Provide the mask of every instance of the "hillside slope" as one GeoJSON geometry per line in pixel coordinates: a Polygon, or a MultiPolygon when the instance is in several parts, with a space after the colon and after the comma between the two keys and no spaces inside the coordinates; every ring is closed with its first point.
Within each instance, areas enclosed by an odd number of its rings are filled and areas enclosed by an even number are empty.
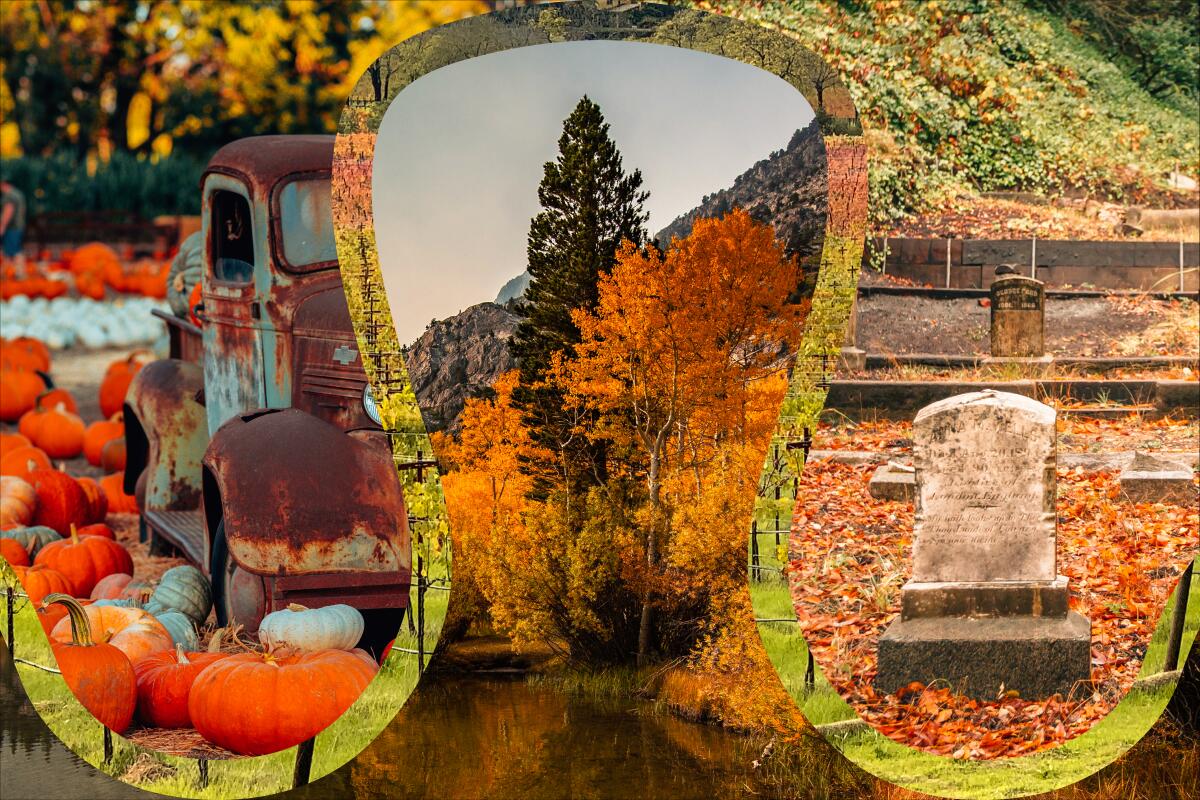
{"type": "Polygon", "coordinates": [[[827,215],[826,163],[824,146],[816,121],[796,131],[786,147],[761,160],[737,177],[731,187],[721,189],[703,198],[698,206],[673,221],[655,236],[662,247],[668,245],[673,237],[683,238],[688,235],[697,219],[719,217],[735,207],[742,207],[756,220],[772,224],[779,239],[790,253],[807,256],[819,253],[827,215]]]}
{"type": "MultiPolygon", "coordinates": [[[[693,5],[777,28],[822,55],[840,71],[859,110],[871,149],[871,215],[877,226],[936,207],[956,196],[1010,188],[1050,195],[1069,194],[1170,206],[1195,203],[1194,196],[1169,190],[1165,178],[1176,167],[1194,176],[1200,163],[1200,142],[1195,83],[1166,94],[1129,67],[1130,59],[1113,57],[1074,13],[1052,13],[1065,3],[994,3],[972,0],[842,3],[806,0],[699,0],[693,5]]],[[[1197,17],[1194,4],[1182,24],[1194,31],[1197,17]]],[[[1145,27],[1152,32],[1165,19],[1145,17],[1145,27]]],[[[1194,45],[1179,57],[1196,59],[1194,45]]]]}

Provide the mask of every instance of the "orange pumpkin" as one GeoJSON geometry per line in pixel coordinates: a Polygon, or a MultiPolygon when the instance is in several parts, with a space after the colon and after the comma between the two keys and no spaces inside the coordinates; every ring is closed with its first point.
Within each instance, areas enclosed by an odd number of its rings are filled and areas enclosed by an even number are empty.
{"type": "Polygon", "coordinates": [[[187,728],[192,727],[188,706],[189,695],[193,684],[202,671],[211,664],[230,655],[218,652],[184,652],[182,644],[177,644],[175,650],[154,653],[138,660],[134,665],[137,678],[138,695],[137,716],[144,723],[150,726],[162,728],[187,728]]]}
{"type": "Polygon", "coordinates": [[[137,703],[137,682],[131,660],[126,652],[114,643],[106,642],[102,630],[97,630],[88,614],[92,609],[63,594],[53,594],[46,598],[47,602],[66,605],[68,618],[60,620],[54,628],[56,632],[65,625],[65,638],[52,639],[51,647],[65,681],[81,704],[106,727],[118,733],[129,728],[137,703]]]}
{"type": "Polygon", "coordinates": [[[123,472],[126,464],[126,443],[123,436],[107,442],[102,451],[101,466],[106,473],[123,472]]]}
{"type": "Polygon", "coordinates": [[[133,378],[143,365],[142,357],[148,351],[137,351],[132,353],[125,359],[112,362],[107,369],[99,390],[99,403],[102,414],[106,417],[111,417],[121,410],[130,384],[133,378]]]}
{"type": "Polygon", "coordinates": [[[233,655],[210,664],[199,674],[192,685],[188,701],[188,709],[193,726],[208,741],[243,755],[262,755],[286,749],[310,738],[340,717],[360,695],[377,670],[363,658],[343,650],[323,650],[303,653],[245,653],[233,655]],[[245,713],[244,708],[255,707],[255,713],[245,713]]]}
{"type": "Polygon", "coordinates": [[[76,457],[82,452],[84,439],[85,425],[80,417],[60,404],[40,413],[37,409],[28,413],[38,416],[31,431],[21,431],[27,436],[52,459],[68,459],[76,457]]]}
{"type": "Polygon", "coordinates": [[[103,522],[107,515],[108,507],[108,501],[107,496],[96,481],[89,477],[81,477],[76,480],[87,497],[88,509],[84,522],[88,526],[103,522]]]}
{"type": "Polygon", "coordinates": [[[0,530],[28,526],[32,521],[36,508],[36,492],[31,484],[19,477],[5,475],[0,478],[0,530]]]}
{"type": "Polygon", "coordinates": [[[38,550],[35,562],[56,570],[68,578],[80,596],[88,596],[99,580],[109,575],[120,573],[133,574],[133,564],[131,556],[123,546],[113,540],[98,536],[79,536],[77,528],[73,523],[70,528],[70,538],[50,543],[38,550]]]}
{"type": "Polygon", "coordinates": [[[13,476],[29,481],[31,474],[38,470],[49,469],[51,465],[49,458],[42,450],[31,445],[27,447],[17,447],[0,457],[0,475],[13,476]]]}
{"type": "Polygon", "coordinates": [[[197,306],[202,305],[202,281],[197,281],[190,293],[187,303],[188,311],[188,315],[191,322],[198,327],[204,324],[197,314],[197,306]]]}
{"type": "Polygon", "coordinates": [[[65,389],[61,388],[52,388],[42,393],[35,402],[35,407],[39,407],[48,409],[53,408],[61,404],[68,411],[73,414],[78,414],[78,407],[76,402],[72,395],[65,389]]]}
{"type": "MultiPolygon", "coordinates": [[[[94,637],[101,641],[107,641],[122,651],[133,662],[151,653],[172,649],[173,642],[167,629],[150,613],[140,608],[113,606],[100,606],[93,604],[83,608],[94,637]]],[[[52,629],[50,640],[64,642],[70,640],[71,626],[67,620],[62,620],[52,629]]]]}
{"type": "Polygon", "coordinates": [[[125,596],[124,591],[132,580],[132,575],[124,573],[114,573],[99,580],[93,588],[89,596],[91,600],[114,599],[120,599],[125,596]]]}
{"type": "Polygon", "coordinates": [[[98,482],[107,497],[109,513],[138,513],[138,505],[135,497],[124,493],[123,486],[124,477],[122,473],[115,473],[101,478],[98,482]]]}
{"type": "Polygon", "coordinates": [[[65,537],[73,526],[86,524],[90,509],[86,492],[75,479],[61,471],[49,469],[38,469],[30,473],[29,481],[33,486],[37,495],[37,507],[34,518],[34,524],[51,528],[65,537]]]}
{"type": "Polygon", "coordinates": [[[44,597],[55,592],[59,592],[71,595],[75,594],[74,586],[68,578],[55,570],[40,564],[35,564],[29,567],[17,566],[13,568],[26,593],[34,604],[40,603],[44,597]]]}
{"type": "Polygon", "coordinates": [[[42,341],[29,337],[19,337],[0,342],[0,368],[21,369],[19,370],[49,372],[51,363],[49,348],[42,341]]]}
{"type": "Polygon", "coordinates": [[[97,536],[111,540],[116,540],[115,532],[108,525],[101,523],[90,524],[77,528],[78,536],[97,536]]]}
{"type": "Polygon", "coordinates": [[[15,422],[35,405],[38,396],[45,390],[45,381],[34,371],[3,368],[0,372],[0,420],[7,422],[15,422]]]}
{"type": "Polygon", "coordinates": [[[14,539],[4,537],[0,537],[0,556],[7,560],[11,566],[18,566],[27,567],[31,564],[28,550],[19,542],[14,539]]]}
{"type": "Polygon", "coordinates": [[[83,451],[89,463],[94,466],[100,466],[103,447],[110,441],[124,436],[124,426],[121,413],[118,412],[108,419],[95,422],[88,426],[85,432],[83,451]]]}
{"type": "Polygon", "coordinates": [[[32,442],[26,437],[18,433],[6,433],[0,432],[0,458],[11,450],[21,447],[25,447],[32,446],[32,442]]]}
{"type": "Polygon", "coordinates": [[[92,242],[81,247],[66,256],[68,267],[73,274],[81,274],[94,273],[103,275],[108,270],[114,267],[120,270],[120,260],[116,252],[108,245],[100,242],[92,242]]]}
{"type": "MultiPolygon", "coordinates": [[[[51,632],[58,622],[67,616],[67,612],[66,607],[61,604],[48,605],[37,605],[37,614],[38,620],[46,636],[49,637],[51,632]]],[[[91,601],[81,601],[81,603],[87,603],[91,601]]]]}

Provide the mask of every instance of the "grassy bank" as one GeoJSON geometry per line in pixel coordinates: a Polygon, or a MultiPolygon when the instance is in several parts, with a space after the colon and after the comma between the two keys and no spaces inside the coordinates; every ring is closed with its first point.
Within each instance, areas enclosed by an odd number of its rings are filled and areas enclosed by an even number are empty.
{"type": "MultiPolygon", "coordinates": [[[[1084,734],[1056,748],[1020,758],[973,762],[930,755],[897,743],[872,730],[850,728],[847,734],[829,737],[836,749],[872,774],[911,790],[959,798],[1007,798],[1052,791],[1079,781],[1106,781],[1131,791],[1105,795],[1098,787],[1096,796],[1172,797],[1160,789],[1200,782],[1200,744],[1161,733],[1169,727],[1165,722],[1141,750],[1134,748],[1160,718],[1175,687],[1170,683],[1149,689],[1134,688],[1108,716],[1084,734]],[[1150,753],[1173,753],[1169,769],[1162,771],[1150,753]],[[1089,778],[1103,770],[1103,777],[1089,778]]],[[[802,680],[808,657],[795,623],[759,623],[760,636],[792,697],[815,725],[853,718],[853,711],[818,678],[815,690],[806,691],[802,680]]],[[[758,618],[777,618],[791,615],[790,600],[783,585],[760,584],[751,588],[758,618]]],[[[1147,677],[1162,670],[1170,618],[1169,610],[1162,618],[1149,644],[1140,675],[1147,677]]],[[[1193,577],[1182,651],[1186,655],[1200,628],[1200,576],[1193,577]]],[[[1092,794],[1067,794],[1071,797],[1088,797],[1092,794]]],[[[1092,791],[1083,787],[1069,792],[1092,791]]],[[[1173,595],[1166,608],[1173,608],[1173,595]]]]}
{"type": "MultiPolygon", "coordinates": [[[[103,760],[103,728],[76,700],[59,675],[17,663],[17,672],[27,696],[52,732],[75,753],[101,771],[146,790],[194,798],[255,797],[290,789],[297,748],[265,756],[208,762],[208,785],[201,787],[198,761],[191,758],[171,756],[136,745],[121,736],[113,736],[114,756],[106,765],[103,760]]],[[[348,712],[316,737],[311,780],[328,774],[358,754],[392,720],[419,680],[417,657],[400,649],[417,649],[416,637],[404,627],[380,672],[348,712]]],[[[20,599],[13,623],[17,658],[51,667],[55,662],[32,605],[20,599]]],[[[427,654],[436,642],[445,612],[448,592],[432,591],[426,595],[425,636],[427,654]]],[[[17,584],[6,563],[0,563],[0,586],[17,584]]],[[[7,631],[6,607],[0,602],[0,631],[7,631]]]]}

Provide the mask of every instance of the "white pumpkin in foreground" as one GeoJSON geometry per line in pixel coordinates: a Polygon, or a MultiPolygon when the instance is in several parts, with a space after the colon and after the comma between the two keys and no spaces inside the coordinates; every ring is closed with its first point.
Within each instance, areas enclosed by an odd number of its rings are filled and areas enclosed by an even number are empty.
{"type": "Polygon", "coordinates": [[[315,609],[310,609],[297,604],[291,604],[287,608],[266,615],[260,623],[258,634],[261,643],[269,649],[287,647],[306,652],[329,649],[349,650],[356,646],[363,633],[365,626],[363,615],[356,609],[346,604],[338,604],[315,609]]]}

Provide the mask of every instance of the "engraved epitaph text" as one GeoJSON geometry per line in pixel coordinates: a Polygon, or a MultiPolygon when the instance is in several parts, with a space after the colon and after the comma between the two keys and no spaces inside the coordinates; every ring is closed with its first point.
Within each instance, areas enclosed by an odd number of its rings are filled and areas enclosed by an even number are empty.
{"type": "Polygon", "coordinates": [[[982,392],[953,397],[924,408],[914,420],[914,459],[917,488],[913,582],[969,582],[1052,581],[1056,578],[1055,475],[1055,411],[1027,397],[999,392],[982,392]]]}

